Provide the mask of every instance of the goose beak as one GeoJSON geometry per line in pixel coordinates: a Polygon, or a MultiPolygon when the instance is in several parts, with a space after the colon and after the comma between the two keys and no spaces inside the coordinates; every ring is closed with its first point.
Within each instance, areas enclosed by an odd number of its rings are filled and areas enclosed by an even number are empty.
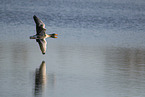
{"type": "Polygon", "coordinates": [[[58,38],[56,36],[58,36],[58,34],[56,34],[55,33],[55,38],[58,38]]]}

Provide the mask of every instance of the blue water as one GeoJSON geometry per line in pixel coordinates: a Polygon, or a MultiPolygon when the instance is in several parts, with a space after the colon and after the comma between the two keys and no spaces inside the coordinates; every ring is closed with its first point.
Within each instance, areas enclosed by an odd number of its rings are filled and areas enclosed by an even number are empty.
{"type": "Polygon", "coordinates": [[[78,0],[9,0],[1,0],[0,3],[0,43],[0,97],[49,97],[47,96],[56,97],[127,97],[144,97],[145,83],[145,60],[144,62],[145,54],[145,1],[143,0],[78,0]],[[48,42],[46,55],[42,55],[38,45],[35,40],[30,40],[29,36],[36,34],[35,25],[33,18],[33,14],[37,16],[45,23],[47,29],[46,33],[52,33],[54,32],[58,34],[58,39],[47,39],[48,42]],[[43,61],[45,61],[46,67],[46,72],[44,72],[44,81],[41,76],[36,84],[37,67],[38,69],[43,61]]]}
{"type": "Polygon", "coordinates": [[[22,39],[25,41],[28,36],[35,33],[35,25],[32,16],[35,15],[42,19],[46,25],[47,30],[49,33],[53,32],[57,32],[60,36],[60,41],[72,41],[76,40],[76,42],[87,42],[95,44],[99,43],[107,45],[111,45],[136,46],[145,46],[144,43],[144,38],[145,22],[144,24],[145,18],[145,5],[144,7],[145,2],[142,0],[137,1],[129,0],[119,1],[112,0],[108,1],[104,0],[90,0],[92,1],[84,0],[70,0],[45,0],[41,1],[37,0],[38,1],[28,0],[24,1],[20,0],[20,1],[16,0],[12,1],[7,0],[3,0],[2,2],[1,0],[0,10],[1,16],[0,14],[1,21],[0,21],[2,37],[1,40],[9,38],[10,40],[10,37],[13,41],[18,34],[17,39],[22,39]],[[6,35],[10,33],[12,34],[10,35],[6,35]]]}

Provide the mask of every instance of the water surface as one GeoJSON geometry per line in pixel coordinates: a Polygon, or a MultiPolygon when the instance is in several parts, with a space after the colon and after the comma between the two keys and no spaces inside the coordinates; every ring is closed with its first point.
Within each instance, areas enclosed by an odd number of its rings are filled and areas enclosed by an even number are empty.
{"type": "Polygon", "coordinates": [[[2,0],[0,3],[0,36],[1,34],[0,43],[0,97],[49,97],[122,97],[144,97],[145,83],[145,33],[145,11],[144,13],[145,3],[143,0],[134,1],[136,0],[126,0],[122,1],[110,0],[111,1],[103,0],[57,0],[41,0],[43,1],[35,0],[15,0],[11,1],[9,0],[2,0]],[[59,35],[57,39],[48,39],[47,51],[45,55],[42,55],[38,45],[35,40],[30,40],[28,37],[35,34],[35,24],[33,20],[33,15],[38,16],[46,25],[47,33],[55,32],[59,35]]]}

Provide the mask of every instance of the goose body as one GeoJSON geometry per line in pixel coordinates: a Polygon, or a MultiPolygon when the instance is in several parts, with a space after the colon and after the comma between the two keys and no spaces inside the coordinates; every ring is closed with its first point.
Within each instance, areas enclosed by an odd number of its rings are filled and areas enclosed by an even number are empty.
{"type": "Polygon", "coordinates": [[[36,35],[30,36],[30,39],[36,39],[36,43],[37,41],[40,47],[40,49],[43,55],[46,53],[46,47],[47,43],[46,38],[50,37],[53,38],[57,38],[56,35],[58,35],[54,33],[52,34],[47,34],[45,33],[46,31],[45,25],[39,18],[34,15],[33,18],[36,24],[36,35]]]}

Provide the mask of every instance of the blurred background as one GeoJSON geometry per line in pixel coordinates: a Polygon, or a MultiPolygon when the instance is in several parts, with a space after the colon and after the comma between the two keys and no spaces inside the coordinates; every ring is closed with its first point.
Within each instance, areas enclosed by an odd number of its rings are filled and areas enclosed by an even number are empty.
{"type": "Polygon", "coordinates": [[[144,97],[145,83],[145,7],[145,0],[71,0],[1,0],[0,3],[0,84],[0,97],[75,97],[144,97]],[[32,16],[35,15],[45,23],[46,27],[46,33],[50,34],[54,32],[58,34],[58,39],[47,39],[47,50],[45,55],[42,55],[38,44],[35,40],[30,40],[29,36],[36,34],[36,30],[35,23],[32,16]],[[38,82],[36,82],[36,74],[40,75],[39,68],[41,64],[45,64],[45,68],[41,70],[45,76],[43,77],[37,77],[38,82]],[[45,79],[44,82],[41,80],[45,79]]]}

